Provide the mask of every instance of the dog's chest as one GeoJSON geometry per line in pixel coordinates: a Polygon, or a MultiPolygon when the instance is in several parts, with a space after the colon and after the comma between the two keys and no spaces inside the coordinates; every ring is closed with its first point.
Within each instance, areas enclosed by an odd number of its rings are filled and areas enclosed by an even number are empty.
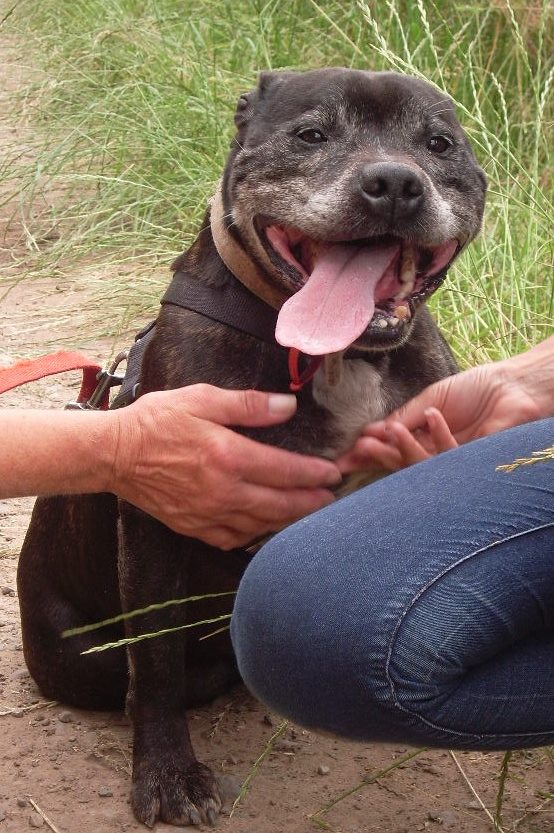
{"type": "Polygon", "coordinates": [[[392,403],[384,392],[380,373],[369,363],[361,359],[343,360],[339,381],[335,384],[328,384],[323,368],[318,371],[313,382],[313,396],[318,405],[325,408],[330,414],[332,442],[320,452],[325,456],[333,458],[346,451],[351,447],[359,435],[362,428],[366,423],[383,418],[390,410],[392,403]]]}

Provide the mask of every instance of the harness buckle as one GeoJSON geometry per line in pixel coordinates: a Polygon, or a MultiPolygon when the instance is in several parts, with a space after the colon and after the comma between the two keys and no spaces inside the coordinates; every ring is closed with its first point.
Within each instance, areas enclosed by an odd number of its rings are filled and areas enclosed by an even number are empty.
{"type": "Polygon", "coordinates": [[[68,402],[65,407],[66,410],[101,410],[105,404],[111,388],[122,384],[124,379],[124,375],[116,374],[116,370],[121,363],[127,360],[129,351],[121,351],[115,358],[110,366],[106,369],[101,370],[96,376],[97,384],[94,390],[88,399],[84,401],[77,400],[68,402]]]}

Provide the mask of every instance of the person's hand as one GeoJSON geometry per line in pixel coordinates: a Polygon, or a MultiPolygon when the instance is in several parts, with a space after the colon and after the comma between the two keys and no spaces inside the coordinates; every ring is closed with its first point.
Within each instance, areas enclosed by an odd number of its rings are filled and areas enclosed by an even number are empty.
{"type": "Polygon", "coordinates": [[[290,419],[297,408],[294,396],[248,391],[224,390],[206,385],[195,385],[177,390],[146,394],[131,406],[111,413],[117,417],[117,444],[110,490],[157,518],[179,533],[198,538],[209,544],[225,549],[241,546],[262,535],[279,528],[333,501],[329,487],[339,484],[341,477],[337,467],[329,461],[297,454],[253,441],[223,426],[269,426],[290,419]]]}
{"type": "Polygon", "coordinates": [[[435,383],[383,420],[366,426],[352,449],[337,461],[342,473],[375,468],[393,471],[464,443],[541,417],[554,410],[554,399],[539,396],[540,384],[536,371],[541,363],[528,360],[533,351],[524,356],[471,369],[435,383]]]}
{"type": "Polygon", "coordinates": [[[411,432],[400,420],[395,418],[398,411],[385,420],[369,424],[364,427],[360,436],[352,448],[335,461],[343,474],[361,471],[376,476],[403,468],[426,459],[443,451],[456,447],[458,443],[451,433],[449,427],[440,411],[435,408],[430,407],[425,409],[425,425],[411,432]]]}

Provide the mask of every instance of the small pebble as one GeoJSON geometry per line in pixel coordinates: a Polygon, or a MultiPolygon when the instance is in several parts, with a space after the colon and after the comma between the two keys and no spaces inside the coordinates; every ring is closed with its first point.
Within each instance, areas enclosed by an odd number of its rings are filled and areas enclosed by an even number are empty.
{"type": "Polygon", "coordinates": [[[229,774],[225,774],[221,775],[218,775],[216,779],[219,792],[223,803],[232,803],[238,796],[242,786],[243,778],[229,774]]]}
{"type": "Polygon", "coordinates": [[[70,723],[74,722],[74,716],[72,712],[68,711],[61,711],[58,716],[58,720],[63,723],[70,723]]]}
{"type": "Polygon", "coordinates": [[[274,745],[274,751],[289,752],[289,753],[298,751],[299,747],[299,744],[292,741],[284,740],[278,740],[274,745]]]}
{"type": "Polygon", "coordinates": [[[4,821],[7,817],[7,815],[5,811],[4,810],[0,810],[0,822],[4,821]]]}
{"type": "Polygon", "coordinates": [[[18,798],[17,801],[17,805],[22,808],[28,806],[28,802],[26,798],[18,798]]]}
{"type": "Polygon", "coordinates": [[[330,772],[330,767],[326,765],[320,764],[317,769],[317,773],[320,775],[324,776],[329,774],[330,772]]]}
{"type": "Polygon", "coordinates": [[[442,823],[445,828],[459,828],[459,818],[457,814],[449,810],[446,810],[441,812],[442,823]]]}
{"type": "Polygon", "coordinates": [[[101,797],[112,797],[113,795],[113,791],[107,787],[106,788],[105,786],[98,789],[98,795],[101,797]]]}
{"type": "Polygon", "coordinates": [[[8,586],[3,586],[0,588],[2,595],[7,596],[15,596],[15,590],[12,588],[8,586]]]}
{"type": "Polygon", "coordinates": [[[29,826],[33,828],[41,828],[44,824],[44,820],[40,814],[34,812],[29,815],[29,826]]]}

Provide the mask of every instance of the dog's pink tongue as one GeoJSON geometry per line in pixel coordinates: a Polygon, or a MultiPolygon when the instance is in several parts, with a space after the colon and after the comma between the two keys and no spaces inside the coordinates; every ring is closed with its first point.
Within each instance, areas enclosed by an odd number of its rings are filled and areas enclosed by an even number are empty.
{"type": "Polygon", "coordinates": [[[379,247],[369,247],[341,244],[335,244],[326,248],[317,259],[313,270],[305,285],[285,302],[279,313],[275,333],[277,342],[283,346],[294,347],[309,355],[322,355],[343,350],[353,343],[366,329],[373,316],[375,308],[375,288],[399,252],[399,245],[379,247]]]}

